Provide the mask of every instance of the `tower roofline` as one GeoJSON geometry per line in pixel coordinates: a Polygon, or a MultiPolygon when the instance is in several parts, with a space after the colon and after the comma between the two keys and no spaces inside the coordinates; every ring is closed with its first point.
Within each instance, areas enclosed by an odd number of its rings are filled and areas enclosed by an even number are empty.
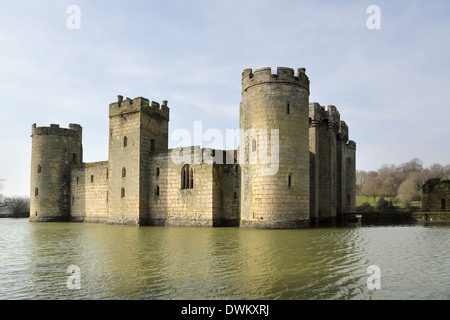
{"type": "Polygon", "coordinates": [[[128,98],[124,99],[122,95],[118,95],[118,101],[114,102],[109,105],[109,117],[113,117],[115,116],[138,112],[142,111],[147,112],[151,112],[160,116],[164,118],[169,119],[169,115],[168,100],[163,100],[161,104],[157,102],[141,97],[137,97],[133,99],[128,98]]]}
{"type": "Polygon", "coordinates": [[[37,127],[35,122],[32,126],[32,136],[37,135],[55,135],[73,137],[80,136],[82,131],[82,127],[80,125],[76,124],[71,124],[70,123],[69,128],[61,128],[59,124],[52,124],[48,127],[37,127]]]}
{"type": "Polygon", "coordinates": [[[264,67],[266,68],[261,68],[254,71],[250,68],[244,70],[242,74],[242,90],[245,91],[251,87],[257,85],[268,83],[282,83],[295,85],[303,87],[309,91],[309,87],[310,81],[306,74],[306,68],[299,68],[295,74],[294,69],[290,68],[282,67],[277,67],[276,73],[272,73],[271,67],[264,67]]]}

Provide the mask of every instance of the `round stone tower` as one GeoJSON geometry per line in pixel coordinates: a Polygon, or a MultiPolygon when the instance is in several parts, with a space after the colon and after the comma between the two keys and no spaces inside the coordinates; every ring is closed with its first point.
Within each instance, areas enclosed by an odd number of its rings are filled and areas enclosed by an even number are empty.
{"type": "Polygon", "coordinates": [[[310,195],[309,154],[309,81],[304,68],[298,69],[294,75],[294,69],[278,67],[276,73],[272,73],[271,68],[266,68],[255,70],[245,69],[242,74],[242,101],[240,105],[240,135],[239,158],[241,169],[241,227],[260,228],[297,228],[309,226],[310,195]]]}
{"type": "Polygon", "coordinates": [[[30,204],[30,216],[29,220],[33,222],[48,221],[70,221],[70,194],[71,168],[72,164],[77,164],[82,163],[82,129],[80,125],[74,124],[70,124],[68,129],[62,128],[53,124],[49,127],[37,127],[33,123],[32,130],[32,154],[30,204]]]}

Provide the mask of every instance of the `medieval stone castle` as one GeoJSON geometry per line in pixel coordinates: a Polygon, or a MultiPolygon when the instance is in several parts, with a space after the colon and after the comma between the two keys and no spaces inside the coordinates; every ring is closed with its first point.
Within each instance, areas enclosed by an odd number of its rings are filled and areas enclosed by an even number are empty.
{"type": "Polygon", "coordinates": [[[237,150],[217,150],[198,147],[168,149],[169,110],[167,100],[160,104],[141,97],[130,99],[119,96],[117,101],[109,105],[109,161],[90,163],[83,163],[82,126],[71,123],[67,129],[58,126],[42,127],[32,126],[32,149],[30,222],[63,221],[162,226],[166,225],[189,226],[235,226],[255,228],[301,228],[322,221],[334,221],[354,211],[356,205],[355,182],[355,161],[356,143],[348,140],[348,128],[335,106],[324,107],[317,103],[309,103],[309,80],[303,68],[296,70],[278,67],[276,73],[269,68],[255,70],[245,69],[242,74],[242,100],[240,105],[239,146],[237,150]]]}

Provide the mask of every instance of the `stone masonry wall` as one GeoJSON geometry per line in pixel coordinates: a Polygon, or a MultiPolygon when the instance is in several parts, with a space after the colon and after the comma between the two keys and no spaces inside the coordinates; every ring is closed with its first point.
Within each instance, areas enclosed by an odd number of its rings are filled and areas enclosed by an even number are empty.
{"type": "Polygon", "coordinates": [[[286,68],[278,68],[276,73],[272,73],[270,68],[264,68],[253,71],[249,69],[244,70],[242,77],[242,101],[240,107],[240,127],[241,131],[240,144],[240,165],[242,169],[241,178],[241,227],[284,228],[298,227],[303,224],[309,224],[310,191],[309,186],[310,181],[309,166],[309,123],[308,119],[309,109],[309,82],[304,69],[299,69],[294,76],[294,69],[286,68]]]}
{"type": "Polygon", "coordinates": [[[98,222],[106,222],[108,218],[108,204],[109,200],[108,185],[108,180],[109,176],[108,171],[108,161],[103,162],[87,163],[77,165],[72,167],[71,176],[72,176],[71,185],[71,221],[98,222]]]}

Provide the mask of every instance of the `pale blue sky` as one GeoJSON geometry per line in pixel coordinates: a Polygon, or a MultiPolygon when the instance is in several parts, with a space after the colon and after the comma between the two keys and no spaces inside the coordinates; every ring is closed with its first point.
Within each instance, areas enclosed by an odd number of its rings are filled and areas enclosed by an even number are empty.
{"type": "Polygon", "coordinates": [[[142,96],[155,101],[168,100],[171,111],[170,132],[180,128],[192,130],[194,121],[203,121],[203,129],[216,128],[223,131],[238,128],[241,87],[241,72],[246,68],[277,67],[306,68],[311,84],[310,100],[325,105],[336,105],[350,129],[350,137],[357,142],[357,169],[376,170],[383,164],[400,164],[418,156],[428,166],[436,162],[444,165],[450,163],[449,135],[450,101],[450,2],[445,0],[419,1],[404,0],[390,1],[281,1],[233,1],[123,1],[1,0],[0,9],[0,177],[5,178],[3,193],[8,196],[29,194],[29,184],[31,149],[31,125],[47,126],[55,122],[66,128],[70,122],[83,125],[84,160],[88,162],[108,160],[108,105],[116,100],[118,94],[131,98],[142,96]],[[378,5],[381,9],[381,30],[369,30],[366,26],[368,5],[378,5]],[[77,5],[81,10],[81,30],[69,30],[65,24],[70,15],[65,12],[69,5],[77,5]]]}

